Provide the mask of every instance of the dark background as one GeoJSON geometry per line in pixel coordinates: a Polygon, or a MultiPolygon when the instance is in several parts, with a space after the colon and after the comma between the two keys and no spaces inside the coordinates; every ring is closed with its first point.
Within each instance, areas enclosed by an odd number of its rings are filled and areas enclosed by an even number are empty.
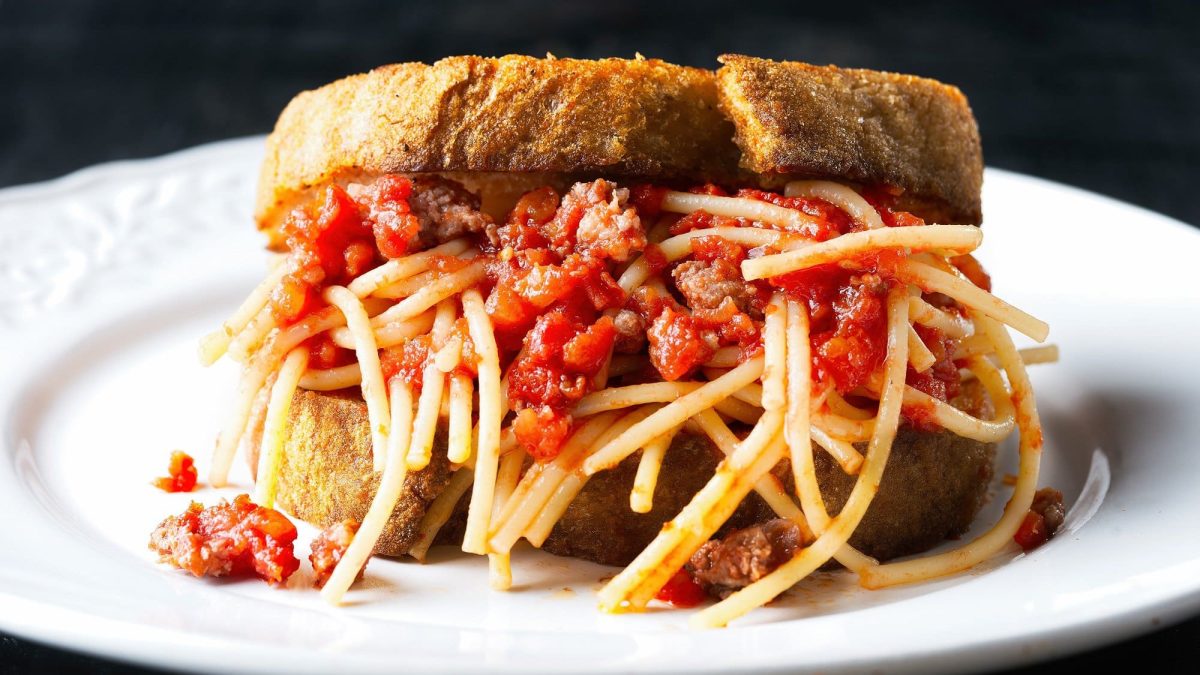
{"type": "MultiPolygon", "coordinates": [[[[495,55],[511,52],[580,57],[631,56],[636,52],[689,65],[714,67],[717,54],[731,52],[915,73],[953,83],[965,90],[980,123],[987,164],[1085,187],[1198,224],[1200,213],[1200,3],[916,3],[694,2],[658,6],[624,0],[580,3],[488,2],[365,3],[349,2],[256,4],[227,2],[23,3],[0,0],[0,187],[50,178],[98,162],[155,155],[213,140],[268,131],[280,109],[298,91],[385,63],[467,53],[495,55]]],[[[1108,666],[1115,659],[1136,659],[1143,667],[1172,668],[1200,658],[1200,618],[1142,638],[1036,669],[1108,666]]],[[[72,670],[114,672],[124,667],[0,635],[0,673],[72,670]]]]}

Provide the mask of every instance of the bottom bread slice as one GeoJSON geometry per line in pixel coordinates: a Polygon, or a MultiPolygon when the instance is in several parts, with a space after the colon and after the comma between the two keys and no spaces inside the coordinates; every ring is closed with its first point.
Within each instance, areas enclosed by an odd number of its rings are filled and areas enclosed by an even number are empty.
{"type": "MultiPolygon", "coordinates": [[[[995,446],[957,436],[947,431],[924,431],[901,426],[877,495],[849,543],[881,561],[924,551],[966,531],[984,503],[993,473],[995,446]]],[[[299,390],[293,399],[278,483],[278,504],[296,517],[321,528],[347,518],[363,519],[380,478],[372,470],[371,442],[365,403],[357,391],[321,392],[299,390]]],[[[658,533],[664,523],[676,515],[712,475],[720,459],[719,452],[706,437],[681,432],[667,451],[649,514],[632,512],[628,500],[640,454],[632,455],[614,469],[594,475],[561,518],[542,548],[553,554],[576,557],[607,565],[627,565],[658,533]]],[[[407,476],[400,499],[374,552],[389,556],[404,556],[418,537],[418,525],[430,503],[444,490],[451,472],[445,454],[444,433],[437,434],[430,466],[407,476]]],[[[829,513],[839,513],[855,482],[827,454],[815,448],[817,476],[829,513]]],[[[751,492],[721,531],[744,527],[776,517],[764,501],[751,492]]],[[[468,492],[436,539],[440,543],[460,542],[468,492]]],[[[773,470],[790,490],[790,469],[784,461],[773,470]]]]}

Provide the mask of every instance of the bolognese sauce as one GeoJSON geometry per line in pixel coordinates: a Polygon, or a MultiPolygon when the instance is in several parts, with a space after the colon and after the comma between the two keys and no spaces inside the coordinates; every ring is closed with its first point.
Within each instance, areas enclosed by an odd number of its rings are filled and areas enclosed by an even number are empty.
{"type": "Polygon", "coordinates": [[[254,504],[244,493],[233,500],[206,507],[193,501],[181,515],[166,517],[151,534],[149,548],[159,555],[161,561],[197,576],[256,576],[272,584],[284,584],[300,565],[293,552],[293,544],[297,536],[296,526],[280,512],[254,504]]]}
{"type": "MultiPolygon", "coordinates": [[[[310,204],[293,212],[283,226],[293,265],[272,295],[272,308],[280,323],[296,322],[321,307],[320,288],[347,281],[379,264],[465,234],[473,235],[486,263],[486,307],[499,347],[516,439],[538,461],[552,460],[575,425],[569,410],[592,390],[614,351],[646,351],[656,377],[669,382],[691,377],[723,347],[737,347],[743,359],[760,352],[764,308],[775,288],[808,305],[812,323],[811,336],[814,376],[847,395],[861,388],[882,363],[887,349],[885,297],[897,282],[894,268],[905,256],[899,251],[881,251],[760,281],[745,281],[739,269],[744,259],[764,253],[713,235],[693,238],[690,255],[670,264],[646,233],[655,226],[675,235],[706,228],[764,225],[698,211],[683,215],[667,214],[660,208],[668,187],[643,183],[627,189],[603,178],[576,184],[563,194],[548,185],[524,193],[499,225],[479,210],[479,200],[458,184],[445,179],[385,175],[363,185],[329,186],[310,204]],[[615,280],[629,260],[640,253],[647,262],[653,281],[629,296],[615,280]]],[[[693,193],[750,199],[800,211],[808,217],[790,232],[817,242],[862,229],[845,211],[821,199],[788,196],[762,189],[732,189],[707,183],[690,189],[693,193]]],[[[938,360],[929,370],[907,373],[910,385],[944,402],[954,396],[959,381],[951,341],[933,328],[917,327],[918,334],[938,360]]],[[[401,377],[419,394],[425,369],[437,347],[427,334],[381,350],[384,377],[401,377]]],[[[896,196],[883,187],[862,192],[888,227],[923,225],[922,219],[894,208],[896,196]]],[[[331,368],[353,362],[353,353],[321,335],[309,341],[313,367],[331,368]]],[[[474,376],[473,353],[465,323],[461,318],[451,333],[464,345],[459,370],[474,376]]],[[[428,266],[437,274],[449,274],[470,263],[460,256],[435,256],[428,266]]],[[[976,284],[987,286],[986,272],[967,255],[954,261],[976,284]]],[[[909,406],[904,415],[917,427],[936,426],[931,416],[909,406]]]]}

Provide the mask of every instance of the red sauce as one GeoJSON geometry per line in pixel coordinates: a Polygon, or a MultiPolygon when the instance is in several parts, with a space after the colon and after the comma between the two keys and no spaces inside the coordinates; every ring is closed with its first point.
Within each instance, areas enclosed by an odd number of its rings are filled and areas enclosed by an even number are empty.
{"type": "Polygon", "coordinates": [[[422,388],[424,368],[431,357],[432,336],[428,334],[408,339],[397,345],[382,350],[380,354],[380,364],[385,380],[389,381],[395,377],[399,377],[411,387],[414,396],[418,396],[422,388]]]}
{"type": "Polygon", "coordinates": [[[877,210],[885,226],[891,227],[920,226],[925,224],[924,220],[906,211],[897,210],[896,206],[899,199],[903,194],[904,190],[891,186],[882,185],[868,187],[860,192],[864,199],[877,210]]]}
{"type": "Polygon", "coordinates": [[[831,378],[840,394],[850,392],[866,381],[867,377],[879,367],[886,355],[886,296],[895,279],[891,269],[901,254],[887,251],[862,257],[854,262],[855,270],[832,264],[823,265],[782,275],[771,280],[772,285],[781,288],[793,298],[805,301],[809,304],[814,372],[819,382],[831,378]]]}
{"type": "Polygon", "coordinates": [[[156,487],[164,491],[173,493],[180,492],[190,492],[196,487],[198,474],[191,456],[181,451],[172,451],[168,469],[168,476],[155,479],[153,483],[156,487]]]}
{"type": "Polygon", "coordinates": [[[1014,541],[1026,552],[1036,549],[1048,541],[1050,534],[1042,514],[1029,510],[1014,536],[1014,541]]]}
{"type": "Polygon", "coordinates": [[[308,339],[305,343],[309,350],[309,369],[320,370],[343,366],[354,362],[355,356],[353,350],[345,349],[336,345],[329,333],[325,332],[308,339]]]}
{"type": "Polygon", "coordinates": [[[713,347],[703,339],[705,325],[694,317],[668,306],[650,323],[647,332],[651,362],[666,381],[677,381],[692,372],[700,365],[712,358],[714,351],[713,347]]]}
{"type": "Polygon", "coordinates": [[[686,569],[679,569],[654,597],[659,600],[680,608],[689,608],[697,606],[707,599],[707,595],[704,589],[686,569]]]}
{"type": "Polygon", "coordinates": [[[941,426],[937,421],[935,411],[932,405],[924,404],[922,405],[906,405],[902,406],[902,415],[909,425],[915,429],[926,432],[935,432],[940,430],[941,426]]]}
{"type": "Polygon", "coordinates": [[[412,192],[412,183],[406,176],[384,175],[364,187],[353,197],[338,185],[328,185],[318,200],[289,214],[282,225],[286,246],[291,254],[289,271],[272,294],[271,306],[277,320],[284,325],[295,322],[321,305],[319,289],[331,284],[344,284],[386,259],[397,258],[408,254],[420,231],[420,220],[411,211],[408,200],[412,192]]]}
{"type": "Polygon", "coordinates": [[[954,266],[976,286],[986,291],[991,292],[992,286],[991,277],[984,269],[980,263],[970,254],[952,257],[950,261],[954,266]]]}
{"type": "Polygon", "coordinates": [[[518,440],[536,460],[549,460],[555,456],[570,430],[571,418],[567,411],[592,389],[592,381],[609,356],[616,335],[611,318],[602,316],[590,324],[577,313],[565,308],[559,308],[539,317],[524,341],[524,351],[513,363],[508,372],[508,397],[520,404],[514,431],[518,440]]]}
{"type": "Polygon", "coordinates": [[[292,550],[297,534],[295,526],[280,512],[253,504],[247,494],[236,496],[232,503],[224,502],[207,508],[193,501],[184,513],[164,519],[151,535],[149,547],[161,556],[159,560],[198,576],[256,576],[272,584],[282,584],[298,569],[299,563],[292,550]]]}
{"type": "Polygon", "coordinates": [[[913,324],[917,334],[937,359],[933,366],[919,374],[909,365],[906,378],[907,384],[942,401],[947,401],[958,395],[961,383],[958,367],[952,359],[955,341],[947,337],[936,329],[917,324],[913,324]]]}
{"type": "MultiPolygon", "coordinates": [[[[333,524],[321,531],[311,543],[310,548],[311,552],[309,558],[314,574],[313,585],[317,588],[322,588],[327,582],[355,536],[360,526],[359,522],[350,519],[333,524]]],[[[366,564],[359,571],[357,578],[361,580],[366,564]]]]}
{"type": "Polygon", "coordinates": [[[859,228],[850,216],[837,207],[823,200],[798,197],[787,197],[776,193],[759,190],[744,189],[739,191],[736,196],[771,203],[775,205],[800,211],[816,219],[816,223],[807,223],[798,229],[788,228],[786,229],[819,241],[824,241],[859,228]]]}
{"type": "Polygon", "coordinates": [[[630,201],[642,217],[656,217],[660,215],[662,202],[667,192],[667,188],[650,184],[638,184],[630,188],[630,201]]]}

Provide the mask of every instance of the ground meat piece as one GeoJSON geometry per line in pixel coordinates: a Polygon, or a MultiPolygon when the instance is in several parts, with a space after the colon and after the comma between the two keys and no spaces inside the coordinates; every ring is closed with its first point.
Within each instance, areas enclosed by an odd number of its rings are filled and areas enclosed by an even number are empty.
{"type": "Polygon", "coordinates": [[[484,233],[494,224],[490,216],[480,211],[480,199],[457,182],[434,176],[418,177],[413,180],[413,191],[409,201],[412,212],[420,219],[419,237],[423,248],[441,244],[469,233],[484,233]]]}
{"type": "Polygon", "coordinates": [[[615,351],[621,353],[631,354],[640,352],[646,341],[645,332],[645,322],[638,313],[628,309],[622,309],[614,318],[614,326],[616,330],[615,351]]]}
{"type": "Polygon", "coordinates": [[[712,596],[723,597],[762,578],[793,557],[803,544],[800,528],[790,520],[776,518],[754,526],[731,532],[721,539],[707,542],[692,556],[687,565],[687,569],[693,576],[712,596]]]}
{"type": "MultiPolygon", "coordinates": [[[[322,588],[329,579],[337,565],[341,560],[359,528],[359,523],[351,518],[333,524],[321,531],[311,543],[311,552],[309,558],[314,574],[313,585],[317,588],[322,588]]],[[[361,579],[365,566],[359,570],[357,578],[361,579]]]]}
{"type": "Polygon", "coordinates": [[[1030,510],[1041,515],[1044,521],[1048,536],[1053,536],[1061,526],[1065,518],[1065,510],[1062,493],[1054,488],[1047,487],[1037,490],[1030,510]]]}
{"type": "Polygon", "coordinates": [[[295,526],[280,512],[253,504],[247,494],[236,496],[232,503],[225,502],[206,508],[194,501],[182,515],[166,517],[151,534],[149,548],[160,555],[160,560],[198,576],[230,576],[255,575],[273,584],[282,584],[298,569],[299,563],[292,550],[297,534],[295,526]]]}
{"type": "Polygon", "coordinates": [[[634,254],[644,249],[647,243],[645,232],[636,209],[626,205],[629,195],[628,189],[618,187],[610,181],[599,179],[591,182],[575,184],[563,199],[559,212],[579,217],[574,231],[575,239],[575,249],[580,252],[620,262],[626,261],[634,254]]]}
{"type": "Polygon", "coordinates": [[[761,318],[761,314],[755,305],[758,291],[743,279],[739,269],[723,259],[713,261],[689,260],[678,265],[672,272],[676,287],[683,296],[687,305],[695,311],[718,310],[728,297],[735,303],[739,311],[761,318]]]}

